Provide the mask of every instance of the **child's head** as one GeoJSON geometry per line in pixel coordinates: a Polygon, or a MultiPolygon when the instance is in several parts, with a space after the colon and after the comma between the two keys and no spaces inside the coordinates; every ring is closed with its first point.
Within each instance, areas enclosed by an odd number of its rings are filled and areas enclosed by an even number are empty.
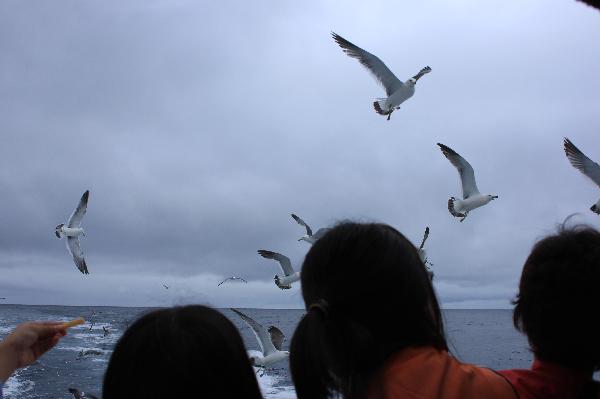
{"type": "Polygon", "coordinates": [[[580,226],[569,228],[562,226],[557,234],[544,238],[535,245],[524,265],[513,315],[515,326],[526,334],[535,355],[542,360],[555,362],[568,367],[585,370],[600,369],[600,325],[598,318],[600,307],[600,232],[590,227],[580,226]]]}
{"type": "Polygon", "coordinates": [[[365,394],[371,375],[394,353],[409,346],[432,345],[441,349],[446,349],[441,312],[428,273],[415,248],[402,234],[388,225],[371,223],[367,224],[346,222],[339,224],[314,244],[306,256],[301,272],[302,292],[307,312],[297,328],[291,344],[291,370],[299,398],[324,398],[330,390],[340,391],[349,399],[365,394]]]}
{"type": "Polygon", "coordinates": [[[204,306],[184,306],[153,311],[140,318],[125,332],[118,342],[111,357],[104,379],[103,398],[182,398],[186,397],[207,398],[262,398],[242,340],[236,327],[223,315],[217,311],[204,306]]]}

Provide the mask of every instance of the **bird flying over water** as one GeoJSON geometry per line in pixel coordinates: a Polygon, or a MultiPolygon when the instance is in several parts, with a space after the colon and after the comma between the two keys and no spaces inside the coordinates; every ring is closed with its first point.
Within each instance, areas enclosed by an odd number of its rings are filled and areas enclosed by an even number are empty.
{"type": "Polygon", "coordinates": [[[373,103],[375,109],[377,113],[388,116],[387,120],[390,120],[393,111],[399,109],[402,103],[414,95],[416,82],[424,75],[431,72],[431,68],[427,66],[421,69],[416,75],[404,82],[400,81],[382,61],[376,56],[360,48],[332,31],[332,37],[348,56],[355,58],[364,66],[365,66],[384,88],[386,92],[387,98],[381,98],[373,103]]]}
{"type": "Polygon", "coordinates": [[[298,281],[300,278],[300,272],[295,272],[292,266],[290,259],[286,256],[279,253],[274,252],[266,250],[258,250],[259,255],[265,258],[275,260],[279,263],[282,270],[285,276],[280,276],[276,274],[274,277],[275,284],[281,289],[290,289],[292,283],[298,281]]]}
{"type": "Polygon", "coordinates": [[[242,282],[247,283],[247,281],[243,278],[235,276],[231,276],[233,277],[229,277],[220,282],[217,286],[219,286],[226,282],[227,281],[237,281],[235,280],[244,281],[242,282]]]}
{"type": "Polygon", "coordinates": [[[99,399],[95,396],[90,394],[86,394],[86,393],[79,390],[75,388],[69,388],[68,391],[73,395],[74,399],[99,399]]]}
{"type": "Polygon", "coordinates": [[[305,227],[307,234],[301,237],[298,241],[305,241],[311,244],[313,244],[319,239],[326,233],[331,229],[327,228],[320,228],[313,234],[311,227],[299,217],[295,214],[291,214],[292,218],[301,226],[305,227]]]}
{"type": "Polygon", "coordinates": [[[448,201],[448,207],[449,211],[453,216],[461,218],[461,223],[465,219],[470,211],[477,208],[485,205],[491,201],[499,197],[495,195],[486,195],[480,194],[475,181],[474,171],[470,164],[460,155],[450,148],[442,144],[437,143],[444,155],[458,171],[460,176],[463,194],[463,199],[461,200],[451,197],[448,201]]]}
{"type": "Polygon", "coordinates": [[[250,317],[236,309],[230,308],[234,312],[251,328],[255,335],[262,352],[263,357],[250,356],[250,359],[253,366],[267,367],[289,357],[289,351],[282,351],[282,345],[285,338],[284,334],[276,326],[271,326],[267,329],[250,317]]]}
{"type": "MultiPolygon", "coordinates": [[[[572,166],[577,169],[600,187],[600,165],[594,162],[583,153],[568,139],[564,137],[564,149],[567,157],[572,166]]],[[[596,214],[600,214],[600,199],[598,202],[591,206],[590,210],[596,214]]]]}
{"type": "Polygon", "coordinates": [[[168,286],[164,284],[163,283],[163,287],[168,290],[169,288],[169,286],[168,286]]]}
{"type": "Polygon", "coordinates": [[[67,236],[67,247],[78,269],[84,274],[89,274],[87,266],[82,249],[81,249],[79,237],[83,235],[85,237],[85,231],[80,226],[82,219],[86,212],[88,203],[89,193],[88,189],[82,196],[78,205],[71,215],[66,225],[64,224],[59,224],[55,229],[55,234],[60,240],[61,236],[67,236]]]}

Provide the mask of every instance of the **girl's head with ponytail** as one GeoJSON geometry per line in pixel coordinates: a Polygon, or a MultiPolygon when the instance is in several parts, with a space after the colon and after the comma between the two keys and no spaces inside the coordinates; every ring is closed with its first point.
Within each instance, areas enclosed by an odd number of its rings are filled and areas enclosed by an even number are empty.
{"type": "Polygon", "coordinates": [[[290,366],[298,398],[325,399],[338,392],[346,399],[358,399],[366,396],[373,376],[392,354],[411,346],[433,346],[439,349],[447,349],[440,309],[428,273],[419,256],[416,247],[395,229],[385,224],[344,222],[336,226],[314,244],[306,256],[301,273],[302,292],[307,312],[296,329],[291,344],[290,366]]]}

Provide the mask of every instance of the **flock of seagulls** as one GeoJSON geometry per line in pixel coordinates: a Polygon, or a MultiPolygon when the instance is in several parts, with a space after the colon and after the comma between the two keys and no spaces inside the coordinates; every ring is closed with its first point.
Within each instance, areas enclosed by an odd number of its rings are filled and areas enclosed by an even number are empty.
{"type": "MultiPolygon", "coordinates": [[[[385,88],[386,97],[376,99],[373,104],[375,111],[390,120],[392,114],[403,103],[414,95],[417,81],[433,70],[428,66],[424,67],[415,75],[403,82],[396,77],[391,71],[378,57],[355,45],[338,34],[332,32],[333,39],[347,55],[358,60],[377,80],[385,88]]],[[[451,196],[448,201],[449,214],[463,222],[472,211],[485,205],[498,198],[499,195],[481,194],[477,186],[474,170],[468,161],[447,145],[438,143],[441,152],[458,171],[462,190],[462,198],[451,196]]],[[[252,365],[266,367],[285,359],[289,356],[289,352],[281,350],[285,335],[275,326],[264,327],[253,319],[236,309],[231,309],[252,329],[262,352],[262,357],[251,356],[252,365]]],[[[56,238],[66,237],[67,247],[79,271],[84,274],[90,273],[81,247],[80,237],[85,236],[85,230],[80,226],[87,209],[90,191],[86,191],[66,223],[59,224],[55,229],[56,238]]],[[[263,258],[277,261],[282,273],[274,276],[275,285],[282,290],[290,289],[294,283],[300,280],[300,271],[295,270],[290,259],[282,253],[262,249],[257,252],[263,258]]],[[[569,162],[577,169],[600,187],[600,166],[589,158],[568,139],[564,138],[564,149],[569,162]]],[[[306,232],[298,241],[304,241],[312,245],[327,233],[330,228],[324,227],[314,231],[305,221],[295,214],[290,214],[296,223],[305,228],[306,232]]],[[[425,248],[430,230],[426,227],[422,241],[418,249],[419,257],[433,278],[425,248]]],[[[217,287],[229,282],[248,282],[244,277],[230,276],[219,282],[217,287]]],[[[94,398],[75,389],[69,389],[75,398],[94,398]]],[[[596,214],[600,214],[600,199],[589,209],[596,214]]],[[[104,328],[104,336],[110,332],[104,328]]],[[[169,286],[162,284],[168,290],[169,286]]]]}

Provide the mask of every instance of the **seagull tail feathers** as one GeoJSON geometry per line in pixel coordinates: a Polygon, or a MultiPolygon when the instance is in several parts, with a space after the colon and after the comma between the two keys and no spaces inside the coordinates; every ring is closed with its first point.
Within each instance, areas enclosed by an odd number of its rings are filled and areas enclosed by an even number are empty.
{"type": "Polygon", "coordinates": [[[391,112],[388,111],[386,111],[382,108],[385,106],[385,100],[378,100],[373,103],[374,108],[377,113],[381,115],[387,115],[391,112]]]}
{"type": "Polygon", "coordinates": [[[465,217],[466,215],[457,211],[456,212],[455,205],[456,197],[450,197],[448,201],[448,209],[451,215],[455,217],[465,217]]]}

